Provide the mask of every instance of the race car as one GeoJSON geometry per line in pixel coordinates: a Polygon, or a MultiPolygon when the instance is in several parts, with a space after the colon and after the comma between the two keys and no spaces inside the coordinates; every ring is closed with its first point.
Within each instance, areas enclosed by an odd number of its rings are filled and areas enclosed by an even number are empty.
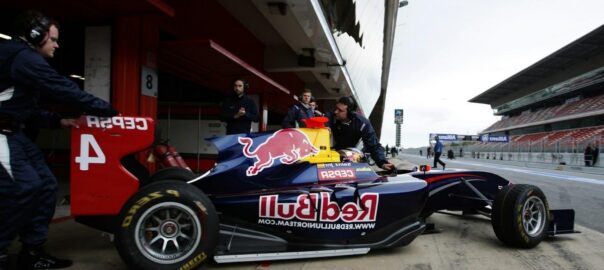
{"type": "Polygon", "coordinates": [[[550,210],[545,195],[537,186],[516,184],[489,172],[456,170],[430,171],[428,166],[390,172],[378,172],[365,161],[363,153],[353,149],[336,151],[331,148],[330,130],[323,127],[324,117],[310,120],[307,128],[282,129],[274,132],[230,135],[210,139],[219,152],[214,168],[198,176],[179,162],[151,174],[135,155],[153,148],[156,143],[154,122],[152,118],[118,116],[110,118],[85,116],[80,119],[80,128],[72,129],[71,162],[71,213],[77,221],[114,234],[116,246],[122,259],[132,269],[193,269],[212,259],[219,263],[310,258],[365,254],[374,249],[405,246],[427,229],[426,220],[432,213],[443,210],[485,214],[490,217],[496,237],[507,246],[530,248],[537,245],[547,236],[574,232],[574,210],[550,210]]]}

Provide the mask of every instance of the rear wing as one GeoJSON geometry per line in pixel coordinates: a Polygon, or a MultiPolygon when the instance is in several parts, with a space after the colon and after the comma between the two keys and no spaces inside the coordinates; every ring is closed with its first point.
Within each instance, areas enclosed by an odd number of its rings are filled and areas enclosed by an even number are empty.
{"type": "Polygon", "coordinates": [[[72,128],[71,134],[70,174],[71,184],[71,214],[75,216],[82,215],[113,215],[118,214],[121,208],[128,198],[139,189],[139,180],[124,168],[120,161],[124,156],[141,151],[153,145],[155,125],[153,118],[120,116],[110,117],[82,116],[79,120],[79,128],[72,128]]]}

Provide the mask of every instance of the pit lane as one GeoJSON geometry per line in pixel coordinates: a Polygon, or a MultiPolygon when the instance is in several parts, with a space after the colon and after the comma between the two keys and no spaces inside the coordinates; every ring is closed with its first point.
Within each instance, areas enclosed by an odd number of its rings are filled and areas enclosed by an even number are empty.
{"type": "MultiPolygon", "coordinates": [[[[467,216],[463,217],[439,214],[434,214],[429,221],[434,222],[440,233],[421,235],[408,246],[392,249],[370,251],[367,255],[347,257],[254,263],[219,264],[213,263],[206,264],[205,269],[364,269],[600,269],[604,262],[604,234],[581,226],[576,227],[582,234],[563,235],[544,241],[534,249],[526,250],[509,248],[502,245],[494,235],[489,220],[481,216],[467,216]]],[[[73,270],[86,269],[111,270],[128,269],[121,260],[109,236],[98,231],[79,224],[70,218],[51,224],[50,238],[46,247],[54,255],[74,260],[73,270]]],[[[10,249],[11,261],[14,261],[18,246],[16,244],[10,249]]]]}

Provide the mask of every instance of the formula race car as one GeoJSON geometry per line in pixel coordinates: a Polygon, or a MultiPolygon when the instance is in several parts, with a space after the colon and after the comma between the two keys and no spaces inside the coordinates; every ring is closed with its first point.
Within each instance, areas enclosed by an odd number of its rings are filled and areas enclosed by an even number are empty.
{"type": "Polygon", "coordinates": [[[115,234],[118,252],[129,267],[137,269],[194,269],[212,257],[218,263],[308,258],[364,254],[373,249],[406,246],[426,229],[426,218],[436,211],[447,210],[490,215],[496,237],[506,245],[528,249],[539,244],[546,236],[574,232],[574,210],[550,210],[545,195],[536,186],[515,184],[492,173],[460,170],[430,171],[426,165],[417,170],[403,170],[377,173],[363,158],[363,154],[351,149],[336,152],[330,148],[330,130],[322,127],[323,117],[308,121],[309,128],[283,129],[276,132],[230,135],[210,139],[218,150],[217,163],[212,169],[199,176],[177,164],[150,174],[134,155],[153,146],[155,142],[155,123],[151,118],[121,116],[110,118],[87,116],[81,118],[80,128],[72,130],[71,161],[71,212],[77,221],[115,234]]]}

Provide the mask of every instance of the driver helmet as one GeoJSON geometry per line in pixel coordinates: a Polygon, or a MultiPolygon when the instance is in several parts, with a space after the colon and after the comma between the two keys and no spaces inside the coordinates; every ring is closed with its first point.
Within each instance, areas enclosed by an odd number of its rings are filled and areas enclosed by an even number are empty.
{"type": "Polygon", "coordinates": [[[364,154],[359,150],[355,148],[347,148],[339,150],[338,151],[340,158],[341,162],[348,162],[357,163],[364,162],[364,154]]]}

